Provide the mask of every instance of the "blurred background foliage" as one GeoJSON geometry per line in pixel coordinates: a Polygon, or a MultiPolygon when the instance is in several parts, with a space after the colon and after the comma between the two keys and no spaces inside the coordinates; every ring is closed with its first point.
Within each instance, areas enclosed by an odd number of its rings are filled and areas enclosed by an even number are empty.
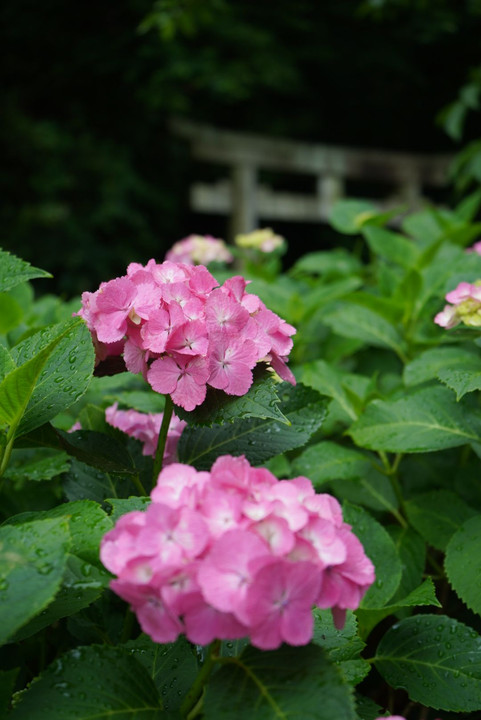
{"type": "Polygon", "coordinates": [[[222,220],[208,228],[206,219],[191,215],[186,196],[194,168],[185,144],[168,134],[168,118],[179,115],[218,126],[308,141],[425,152],[452,151],[463,147],[454,175],[459,193],[481,179],[481,145],[478,113],[481,83],[481,0],[251,0],[98,0],[93,4],[59,0],[3,0],[0,37],[3,51],[0,138],[2,152],[0,211],[3,247],[54,273],[57,291],[68,297],[124,271],[128,261],[161,258],[174,241],[192,232],[222,233],[222,220]]]}

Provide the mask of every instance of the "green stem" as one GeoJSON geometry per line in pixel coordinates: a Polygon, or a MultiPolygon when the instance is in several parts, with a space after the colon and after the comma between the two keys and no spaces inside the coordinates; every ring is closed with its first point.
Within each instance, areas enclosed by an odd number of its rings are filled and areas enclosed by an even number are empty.
{"type": "Polygon", "coordinates": [[[10,430],[8,434],[7,433],[6,443],[0,456],[0,477],[2,477],[8,465],[13,447],[15,437],[15,433],[16,425],[12,433],[12,427],[10,430]]]}
{"type": "Polygon", "coordinates": [[[154,461],[153,480],[154,485],[156,484],[158,476],[162,468],[168,430],[173,412],[173,403],[170,395],[165,395],[165,404],[162,422],[159,434],[158,442],[154,461]]]}
{"type": "Polygon", "coordinates": [[[140,494],[142,496],[146,497],[148,494],[140,478],[138,473],[135,473],[131,478],[133,483],[140,494]]]}
{"type": "Polygon", "coordinates": [[[212,671],[214,664],[218,658],[218,653],[220,646],[220,640],[215,640],[208,648],[205,660],[193,684],[187,694],[180,708],[180,712],[183,718],[187,718],[192,710],[198,703],[208,679],[212,671]]]}

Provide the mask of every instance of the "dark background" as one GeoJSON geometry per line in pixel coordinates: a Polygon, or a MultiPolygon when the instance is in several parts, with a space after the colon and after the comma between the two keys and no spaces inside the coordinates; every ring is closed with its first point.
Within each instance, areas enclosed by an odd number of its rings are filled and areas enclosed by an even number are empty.
{"type": "MultiPolygon", "coordinates": [[[[355,146],[426,152],[453,152],[460,148],[435,120],[441,109],[455,100],[471,69],[480,64],[481,4],[478,0],[223,0],[96,0],[95,4],[58,0],[3,0],[0,42],[3,50],[0,137],[3,155],[0,195],[1,246],[56,275],[47,288],[69,297],[123,272],[130,261],[162,260],[166,250],[177,240],[193,231],[225,237],[226,219],[191,214],[186,200],[190,180],[212,177],[213,170],[192,162],[186,144],[168,134],[168,118],[181,115],[199,122],[274,136],[355,146]]],[[[274,226],[302,252],[322,246],[325,227],[284,224],[274,226]]],[[[466,115],[462,143],[480,137],[478,112],[466,115]]]]}

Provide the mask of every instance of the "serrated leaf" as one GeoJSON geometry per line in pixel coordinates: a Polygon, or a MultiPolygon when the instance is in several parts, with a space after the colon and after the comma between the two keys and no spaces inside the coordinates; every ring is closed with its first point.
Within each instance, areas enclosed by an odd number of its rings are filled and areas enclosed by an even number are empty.
{"type": "Polygon", "coordinates": [[[152,679],[162,699],[164,710],[177,710],[181,705],[186,694],[195,680],[198,673],[199,668],[193,647],[184,636],[180,636],[175,643],[158,644],[154,642],[147,636],[142,634],[135,640],[126,643],[122,646],[145,668],[152,679]]]}
{"type": "Polygon", "coordinates": [[[326,410],[326,399],[313,390],[300,385],[294,387],[285,385],[281,395],[280,410],[290,422],[289,426],[271,419],[264,420],[256,418],[243,420],[212,428],[189,426],[185,428],[179,440],[178,449],[179,461],[193,465],[199,470],[209,469],[218,456],[226,454],[237,455],[245,455],[251,464],[258,465],[279,454],[305,444],[316,430],[321,426],[326,410]]]}
{"type": "Polygon", "coordinates": [[[314,720],[332,720],[337,717],[346,720],[355,720],[354,702],[351,689],[344,680],[339,669],[329,661],[322,649],[313,645],[294,647],[284,645],[276,651],[262,651],[249,647],[237,658],[224,658],[220,670],[212,676],[204,700],[205,717],[220,720],[245,720],[246,716],[254,720],[289,720],[302,717],[314,720]]]}
{"type": "Polygon", "coordinates": [[[0,292],[4,292],[28,280],[36,278],[52,278],[51,274],[45,271],[32,266],[27,262],[8,252],[0,248],[0,292]]]}
{"type": "Polygon", "coordinates": [[[410,523],[427,542],[437,549],[444,551],[453,534],[459,529],[466,520],[477,513],[456,494],[447,490],[437,490],[418,495],[405,502],[405,510],[410,523]]]}
{"type": "Polygon", "coordinates": [[[466,605],[476,613],[481,614],[481,596],[480,592],[481,582],[481,514],[467,519],[451,538],[446,548],[445,569],[449,582],[457,594],[466,605]]]}
{"type": "Polygon", "coordinates": [[[65,720],[73,717],[77,720],[89,720],[93,718],[114,717],[118,720],[163,720],[166,716],[161,709],[161,700],[156,688],[146,669],[127,651],[117,647],[91,646],[73,649],[52,663],[31,685],[21,698],[11,715],[11,720],[65,720]]]}
{"type": "Polygon", "coordinates": [[[134,473],[135,469],[131,456],[123,444],[114,438],[98,432],[83,430],[68,433],[58,430],[57,432],[62,446],[68,454],[86,464],[90,465],[106,472],[129,473],[134,473]]]}
{"type": "Polygon", "coordinates": [[[438,372],[438,378],[446,385],[450,388],[455,391],[457,400],[459,400],[465,395],[474,391],[481,389],[481,360],[479,361],[480,369],[476,370],[453,368],[447,368],[443,369],[438,372]]]}
{"type": "Polygon", "coordinates": [[[397,325],[375,310],[357,303],[345,300],[326,312],[321,320],[337,334],[343,337],[357,339],[376,347],[387,348],[393,351],[400,357],[404,358],[406,349],[404,340],[397,325]]]}
{"type": "MultiPolygon", "coordinates": [[[[334,626],[331,610],[321,610],[316,607],[313,611],[314,617],[314,630],[312,642],[327,651],[330,658],[342,667],[344,673],[346,673],[346,663],[360,660],[360,653],[364,649],[365,644],[358,634],[356,616],[350,611],[347,612],[345,626],[340,630],[334,626]]],[[[351,683],[351,677],[347,679],[351,683]]],[[[360,666],[356,668],[359,670],[360,666]]]]}
{"type": "Polygon", "coordinates": [[[451,391],[444,387],[435,387],[417,388],[403,398],[394,400],[375,400],[368,405],[359,420],[347,431],[357,445],[373,450],[396,452],[427,452],[481,441],[481,414],[457,403],[451,391]]]}
{"type": "Polygon", "coordinates": [[[477,353],[472,349],[469,350],[461,347],[440,347],[425,351],[405,366],[403,373],[403,379],[406,385],[411,386],[430,381],[442,371],[448,369],[459,368],[477,370],[481,370],[481,359],[477,353]]]}
{"type": "Polygon", "coordinates": [[[372,252],[385,259],[406,268],[414,267],[419,259],[420,253],[414,242],[399,233],[395,233],[384,228],[369,225],[363,228],[362,233],[366,240],[372,252]]]}
{"type": "Polygon", "coordinates": [[[481,709],[481,637],[473,630],[462,623],[442,615],[418,615],[403,620],[388,630],[379,644],[374,661],[377,669],[383,677],[392,687],[405,689],[411,700],[436,709],[457,712],[471,712],[481,709]]]}
{"type": "Polygon", "coordinates": [[[208,389],[206,400],[199,406],[192,411],[188,412],[179,407],[175,406],[175,413],[182,419],[186,420],[189,424],[210,426],[250,418],[272,419],[286,424],[290,424],[279,408],[281,386],[264,370],[256,373],[252,385],[247,393],[241,397],[230,396],[221,390],[217,390],[213,388],[208,389]]]}
{"type": "Polygon", "coordinates": [[[129,512],[136,511],[141,511],[145,510],[151,501],[150,497],[131,497],[127,498],[106,498],[105,503],[109,505],[111,509],[109,516],[114,523],[123,515],[129,512]]]}
{"type": "Polygon", "coordinates": [[[376,579],[362,599],[360,607],[366,609],[383,608],[394,594],[400,583],[402,572],[401,562],[392,539],[382,525],[373,518],[365,509],[344,502],[343,507],[344,520],[352,526],[353,531],[362,543],[366,555],[374,563],[376,579]]]}
{"type": "Polygon", "coordinates": [[[41,611],[51,602],[59,588],[64,573],[70,541],[68,521],[63,518],[34,521],[17,526],[5,526],[0,528],[0,644],[4,643],[20,628],[41,611]]]}

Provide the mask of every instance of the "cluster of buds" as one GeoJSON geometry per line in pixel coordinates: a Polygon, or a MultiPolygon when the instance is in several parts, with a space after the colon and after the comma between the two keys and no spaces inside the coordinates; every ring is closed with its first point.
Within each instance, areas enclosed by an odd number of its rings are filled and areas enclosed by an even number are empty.
{"type": "Polygon", "coordinates": [[[447,293],[445,297],[449,304],[444,307],[444,309],[435,316],[434,322],[443,327],[449,329],[454,327],[462,322],[468,326],[481,327],[481,280],[473,284],[466,282],[462,282],[453,290],[447,293]]]}
{"type": "Polygon", "coordinates": [[[126,275],[101,284],[97,292],[83,292],[80,314],[91,331],[99,362],[109,356],[122,355],[127,371],[143,374],[155,392],[170,395],[174,403],[189,411],[204,401],[208,385],[232,395],[240,396],[247,392],[253,380],[252,370],[258,362],[266,362],[283,379],[295,384],[294,377],[286,364],[295,329],[266,307],[257,295],[245,292],[247,283],[241,276],[230,277],[221,287],[205,267],[166,261],[160,264],[152,259],[144,266],[135,262],[128,266],[126,275]]]}
{"type": "Polygon", "coordinates": [[[131,605],[144,632],[158,643],[172,642],[183,632],[191,642],[204,645],[216,639],[234,639],[248,636],[253,645],[265,650],[277,648],[284,642],[294,645],[307,645],[313,634],[312,607],[331,608],[336,625],[342,627],[347,609],[356,609],[374,579],[374,568],[350,526],[343,521],[341,508],[336,499],[327,494],[316,494],[310,480],[304,477],[279,481],[267,469],[251,467],[244,457],[221,456],[209,472],[198,472],[193,467],[174,463],[163,469],[151,494],[152,501],[145,512],[135,511],[122,516],[102,540],[101,561],[116,577],[110,587],[131,605]]]}
{"type": "Polygon", "coordinates": [[[207,265],[214,262],[219,263],[229,263],[233,262],[233,255],[228,249],[226,244],[222,239],[218,239],[211,236],[204,236],[193,234],[174,244],[165,256],[165,260],[182,263],[190,265],[207,265]]]}

